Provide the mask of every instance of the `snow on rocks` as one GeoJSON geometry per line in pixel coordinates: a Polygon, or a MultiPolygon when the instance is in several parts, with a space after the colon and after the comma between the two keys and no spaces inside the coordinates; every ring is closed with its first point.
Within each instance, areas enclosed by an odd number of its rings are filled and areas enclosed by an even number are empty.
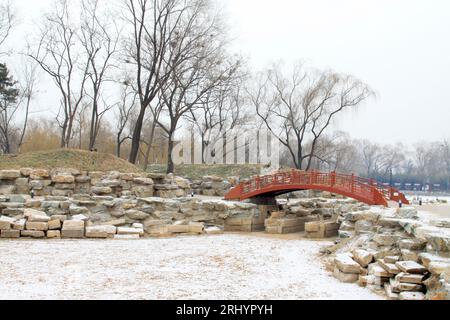
{"type": "Polygon", "coordinates": [[[344,213],[337,220],[342,222],[339,232],[341,238],[336,245],[327,249],[335,267],[334,276],[344,282],[357,282],[361,286],[368,287],[374,290],[379,290],[383,288],[388,298],[395,300],[422,300],[426,299],[441,300],[450,300],[450,261],[448,257],[450,233],[448,229],[436,227],[437,223],[432,226],[423,221],[418,220],[417,210],[412,207],[405,207],[395,210],[376,207],[367,210],[344,213]],[[358,225],[365,226],[362,230],[356,230],[358,225]],[[358,274],[356,265],[361,268],[358,274]]]}

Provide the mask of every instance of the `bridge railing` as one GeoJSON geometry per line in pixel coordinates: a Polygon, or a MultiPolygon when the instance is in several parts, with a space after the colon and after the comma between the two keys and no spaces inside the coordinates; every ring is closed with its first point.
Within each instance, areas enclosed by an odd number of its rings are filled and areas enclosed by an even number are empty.
{"type": "Polygon", "coordinates": [[[278,185],[294,185],[323,186],[333,188],[348,193],[354,194],[374,201],[380,192],[386,199],[391,199],[396,190],[392,188],[379,184],[374,180],[358,177],[354,175],[344,174],[339,174],[334,172],[330,173],[324,173],[312,171],[302,171],[294,170],[286,172],[280,172],[272,175],[260,176],[250,180],[242,185],[242,191],[243,195],[262,190],[267,187],[272,187],[278,185]]]}

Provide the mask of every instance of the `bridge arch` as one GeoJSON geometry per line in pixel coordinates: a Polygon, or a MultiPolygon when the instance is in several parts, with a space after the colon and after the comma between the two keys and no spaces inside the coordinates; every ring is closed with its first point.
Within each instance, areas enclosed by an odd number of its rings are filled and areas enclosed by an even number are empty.
{"type": "Polygon", "coordinates": [[[242,201],[248,199],[260,197],[273,197],[296,191],[307,190],[325,191],[351,198],[370,205],[377,205],[388,206],[388,201],[400,201],[405,204],[410,204],[405,196],[396,189],[382,185],[373,180],[361,178],[354,175],[341,174],[334,172],[328,173],[324,173],[312,171],[303,171],[294,170],[286,172],[279,172],[271,175],[255,177],[242,183],[230,191],[225,197],[226,200],[235,200],[242,201]]]}

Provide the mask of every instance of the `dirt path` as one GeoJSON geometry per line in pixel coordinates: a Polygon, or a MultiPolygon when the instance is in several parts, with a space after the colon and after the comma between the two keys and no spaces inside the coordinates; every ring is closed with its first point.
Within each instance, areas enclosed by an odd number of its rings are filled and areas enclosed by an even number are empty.
{"type": "Polygon", "coordinates": [[[0,241],[0,299],[384,299],[370,291],[353,284],[341,284],[325,270],[317,254],[322,246],[330,242],[313,242],[305,240],[294,240],[278,239],[257,235],[226,234],[221,236],[183,237],[167,239],[148,239],[136,241],[88,241],[0,241]]]}

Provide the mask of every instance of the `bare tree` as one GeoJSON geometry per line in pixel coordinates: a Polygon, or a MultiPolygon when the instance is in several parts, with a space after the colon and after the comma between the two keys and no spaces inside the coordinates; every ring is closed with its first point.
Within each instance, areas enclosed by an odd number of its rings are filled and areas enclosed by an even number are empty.
{"type": "Polygon", "coordinates": [[[121,152],[123,143],[128,140],[131,140],[131,131],[126,133],[127,128],[130,126],[130,122],[132,118],[136,105],[138,94],[134,91],[132,89],[129,83],[126,80],[122,88],[121,101],[118,105],[118,109],[116,113],[116,154],[118,158],[122,156],[121,152]]]}
{"type": "Polygon", "coordinates": [[[381,153],[380,146],[367,140],[363,140],[360,144],[361,156],[362,162],[364,166],[365,170],[366,177],[370,178],[374,178],[374,175],[377,173],[380,159],[381,157],[381,153]]]}
{"type": "Polygon", "coordinates": [[[281,64],[277,64],[256,79],[256,88],[248,90],[252,102],[261,121],[280,142],[288,149],[296,168],[310,170],[315,158],[317,146],[322,136],[326,133],[335,117],[345,110],[357,107],[373,94],[367,85],[351,76],[338,74],[333,72],[323,72],[307,69],[303,64],[296,64],[291,75],[284,75],[281,64]]]}
{"type": "Polygon", "coordinates": [[[174,168],[172,154],[175,144],[175,133],[182,119],[194,109],[200,107],[202,99],[215,87],[220,86],[235,74],[239,66],[239,61],[234,61],[226,58],[225,42],[223,27],[218,17],[210,8],[210,1],[206,0],[191,1],[185,9],[169,49],[171,59],[167,61],[166,67],[169,72],[169,79],[162,87],[160,95],[161,106],[164,114],[169,118],[167,122],[157,119],[158,124],[167,134],[169,140],[167,173],[174,173],[174,168]]]}
{"type": "MultiPolygon", "coordinates": [[[[213,146],[219,139],[223,137],[224,132],[229,132],[238,128],[243,129],[247,127],[251,122],[251,116],[248,109],[244,108],[245,102],[245,96],[242,88],[246,75],[240,67],[236,70],[235,75],[224,80],[220,85],[216,86],[206,93],[199,103],[199,107],[191,110],[186,116],[187,120],[191,123],[194,130],[200,136],[202,147],[202,163],[206,163],[208,147],[213,146]]],[[[236,151],[234,150],[226,150],[226,153],[236,151]]],[[[236,147],[245,148],[245,145],[236,147]]]]}
{"type": "Polygon", "coordinates": [[[0,56],[5,53],[1,51],[1,49],[2,45],[3,45],[9,36],[14,25],[15,19],[14,11],[12,5],[11,1],[7,0],[9,1],[2,1],[0,4],[0,56]]]}
{"type": "Polygon", "coordinates": [[[80,49],[76,46],[78,30],[77,26],[70,20],[71,12],[68,0],[57,0],[52,10],[45,18],[45,26],[40,32],[39,40],[35,50],[29,45],[28,56],[37,62],[44,72],[50,76],[58,88],[60,95],[60,104],[61,106],[56,119],[61,129],[61,147],[65,148],[69,147],[73,133],[73,129],[75,122],[75,118],[82,104],[85,97],[86,84],[89,74],[90,61],[86,59],[81,60],[80,49]]]}
{"type": "Polygon", "coordinates": [[[138,94],[140,107],[138,113],[134,126],[132,137],[132,142],[129,160],[132,163],[136,163],[138,158],[144,121],[151,105],[157,97],[162,85],[164,84],[168,77],[170,70],[164,67],[165,62],[169,61],[174,58],[169,55],[168,50],[175,36],[175,32],[178,28],[181,18],[188,6],[188,1],[178,0],[125,0],[125,4],[127,13],[125,17],[126,24],[131,27],[130,37],[126,42],[127,63],[132,67],[135,75],[136,88],[135,89],[138,94]]]}
{"type": "Polygon", "coordinates": [[[315,155],[317,162],[316,168],[320,169],[324,166],[330,171],[336,171],[348,173],[353,172],[357,172],[359,156],[357,147],[356,147],[354,142],[349,136],[349,135],[343,132],[337,132],[330,136],[324,136],[318,144],[315,155]]]}
{"type": "Polygon", "coordinates": [[[19,82],[21,95],[25,110],[24,111],[24,119],[20,136],[18,144],[18,153],[20,153],[24,140],[27,130],[29,119],[31,103],[34,98],[36,93],[37,75],[37,65],[35,64],[23,63],[23,79],[19,82]]]}
{"type": "Polygon", "coordinates": [[[106,6],[106,1],[102,0],[83,0],[81,8],[82,12],[80,39],[84,50],[83,54],[87,56],[89,66],[88,71],[89,86],[87,90],[87,96],[90,102],[91,114],[89,140],[89,150],[94,149],[100,126],[101,121],[105,114],[114,107],[114,103],[108,103],[104,92],[105,82],[111,81],[110,74],[111,70],[115,67],[114,62],[115,56],[118,52],[118,46],[120,37],[120,33],[114,19],[105,18],[113,14],[99,9],[106,6]]]}

